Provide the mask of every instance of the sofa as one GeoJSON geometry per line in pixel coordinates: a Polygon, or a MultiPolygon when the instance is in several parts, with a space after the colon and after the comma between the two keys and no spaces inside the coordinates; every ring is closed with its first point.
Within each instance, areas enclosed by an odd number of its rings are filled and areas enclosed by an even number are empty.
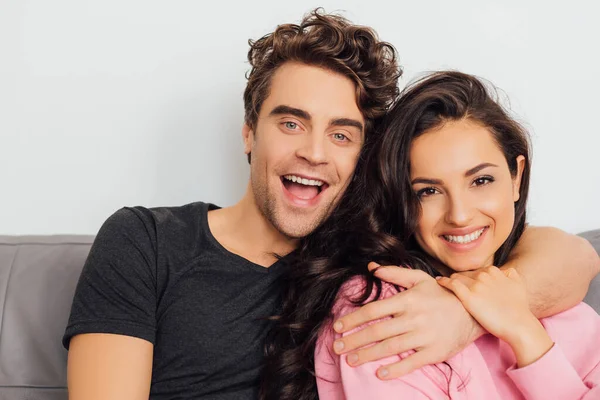
{"type": "MultiPolygon", "coordinates": [[[[68,319],[71,302],[79,276],[93,240],[93,236],[0,236],[0,400],[67,400],[66,377],[67,351],[62,347],[61,340],[68,319]]],[[[585,301],[600,313],[600,274],[592,283],[585,301]]],[[[600,229],[580,234],[588,239],[600,255],[600,229]]]]}

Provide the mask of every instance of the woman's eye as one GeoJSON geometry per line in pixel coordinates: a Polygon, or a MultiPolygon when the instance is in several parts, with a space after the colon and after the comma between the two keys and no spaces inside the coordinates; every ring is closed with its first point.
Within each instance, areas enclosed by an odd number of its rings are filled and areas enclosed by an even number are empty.
{"type": "Polygon", "coordinates": [[[339,133],[335,133],[333,136],[335,140],[340,141],[346,141],[349,139],[343,134],[339,133]]]}
{"type": "Polygon", "coordinates": [[[429,188],[424,188],[418,191],[417,193],[417,197],[420,198],[427,197],[433,195],[437,193],[437,191],[436,189],[432,187],[427,187],[429,188]]]}
{"type": "Polygon", "coordinates": [[[480,177],[474,180],[473,183],[474,186],[482,186],[490,183],[494,181],[493,177],[489,176],[483,176],[485,177],[480,177]]]}
{"type": "Polygon", "coordinates": [[[284,123],[285,127],[291,130],[295,130],[298,126],[295,122],[288,121],[284,123]]]}

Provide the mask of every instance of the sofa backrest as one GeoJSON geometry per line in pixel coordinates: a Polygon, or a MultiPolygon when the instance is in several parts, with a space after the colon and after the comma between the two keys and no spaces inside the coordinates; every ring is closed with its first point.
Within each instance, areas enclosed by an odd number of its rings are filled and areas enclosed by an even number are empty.
{"type": "Polygon", "coordinates": [[[79,276],[93,240],[93,236],[0,236],[0,400],[67,400],[66,369],[67,353],[60,343],[68,320],[72,299],[79,276]]]}
{"type": "MultiPolygon", "coordinates": [[[[79,276],[93,240],[93,236],[24,236],[20,237],[0,236],[0,400],[67,400],[66,379],[67,351],[62,347],[61,340],[68,320],[72,299],[79,276]]],[[[600,313],[600,274],[592,283],[585,301],[600,313]]],[[[581,235],[589,240],[600,255],[600,230],[585,233],[581,235]]]]}
{"type": "MultiPolygon", "coordinates": [[[[585,302],[590,305],[600,314],[600,274],[591,282],[590,287],[584,301],[585,302]]],[[[595,230],[582,233],[580,235],[589,241],[595,249],[600,256],[600,229],[597,230],[595,230]]]]}

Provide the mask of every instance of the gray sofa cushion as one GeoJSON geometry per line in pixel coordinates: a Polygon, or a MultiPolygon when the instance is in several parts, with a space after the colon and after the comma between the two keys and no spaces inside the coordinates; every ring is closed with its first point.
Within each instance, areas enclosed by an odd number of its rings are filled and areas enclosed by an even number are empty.
{"type": "MultiPolygon", "coordinates": [[[[93,240],[92,236],[36,236],[22,237],[0,236],[0,400],[67,400],[66,367],[67,353],[60,344],[68,319],[72,299],[79,276],[93,240]]],[[[600,274],[592,283],[585,301],[600,312],[600,274]]],[[[588,239],[600,254],[600,229],[580,234],[588,239]]]]}
{"type": "Polygon", "coordinates": [[[93,240],[92,236],[24,236],[20,237],[0,236],[0,400],[42,400],[67,400],[66,367],[67,352],[63,349],[60,341],[68,320],[72,299],[79,276],[93,240]]]}
{"type": "MultiPolygon", "coordinates": [[[[600,314],[600,274],[591,282],[590,287],[584,301],[591,306],[600,314]]],[[[600,256],[600,229],[581,233],[580,235],[589,241],[595,249],[600,256]]]]}

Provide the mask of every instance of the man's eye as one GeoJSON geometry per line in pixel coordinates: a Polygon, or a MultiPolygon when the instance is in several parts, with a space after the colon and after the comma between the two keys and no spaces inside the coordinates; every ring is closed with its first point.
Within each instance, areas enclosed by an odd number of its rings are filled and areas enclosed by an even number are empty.
{"type": "Polygon", "coordinates": [[[333,136],[335,140],[340,141],[348,141],[349,139],[343,134],[339,133],[335,133],[333,136]]]}
{"type": "Polygon", "coordinates": [[[285,127],[292,130],[294,130],[299,126],[295,123],[290,121],[286,121],[288,122],[285,122],[285,127]]]}

